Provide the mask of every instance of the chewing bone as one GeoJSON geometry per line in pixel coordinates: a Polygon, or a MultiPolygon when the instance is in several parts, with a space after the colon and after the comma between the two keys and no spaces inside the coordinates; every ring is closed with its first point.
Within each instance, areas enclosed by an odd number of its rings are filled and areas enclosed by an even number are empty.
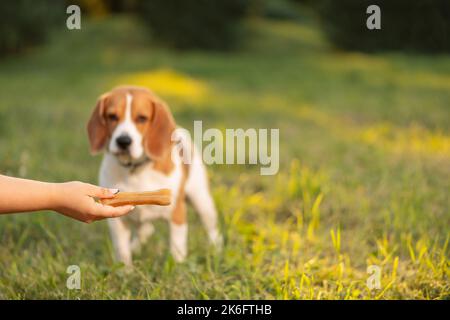
{"type": "Polygon", "coordinates": [[[168,189],[161,189],[156,191],[136,192],[120,192],[116,194],[113,198],[102,199],[98,200],[103,204],[106,205],[115,206],[113,207],[128,205],[156,205],[165,206],[170,205],[171,201],[171,191],[168,189]]]}

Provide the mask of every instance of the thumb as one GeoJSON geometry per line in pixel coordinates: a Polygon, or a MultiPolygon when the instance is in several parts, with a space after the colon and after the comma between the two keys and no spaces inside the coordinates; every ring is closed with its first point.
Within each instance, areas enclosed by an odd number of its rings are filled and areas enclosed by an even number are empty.
{"type": "Polygon", "coordinates": [[[106,188],[88,184],[87,187],[87,194],[94,197],[101,198],[111,198],[120,191],[119,190],[119,189],[110,188],[106,188]]]}

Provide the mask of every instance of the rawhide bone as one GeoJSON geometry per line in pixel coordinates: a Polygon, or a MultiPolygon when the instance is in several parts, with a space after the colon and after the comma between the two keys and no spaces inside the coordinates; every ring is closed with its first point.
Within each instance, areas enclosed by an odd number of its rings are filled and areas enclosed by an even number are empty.
{"type": "Polygon", "coordinates": [[[158,205],[165,206],[170,205],[171,201],[171,191],[168,189],[161,189],[156,191],[134,192],[120,192],[116,194],[113,198],[101,199],[99,200],[102,204],[116,207],[126,205],[158,205]]]}

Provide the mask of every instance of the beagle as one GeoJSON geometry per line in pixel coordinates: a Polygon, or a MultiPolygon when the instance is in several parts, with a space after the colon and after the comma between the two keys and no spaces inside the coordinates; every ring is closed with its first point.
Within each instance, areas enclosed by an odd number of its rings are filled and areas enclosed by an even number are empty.
{"type": "Polygon", "coordinates": [[[181,262],[186,258],[188,232],[186,206],[187,197],[201,217],[211,243],[216,246],[221,246],[222,238],[218,229],[217,212],[209,188],[206,170],[199,153],[191,141],[182,137],[177,137],[182,130],[176,130],[176,125],[167,105],[151,91],[143,87],[123,86],[116,88],[100,97],[88,123],[87,128],[92,154],[105,150],[99,173],[99,182],[101,186],[120,189],[122,191],[146,191],[167,188],[172,191],[170,206],[137,206],[132,213],[124,217],[109,219],[108,223],[117,260],[128,266],[132,265],[132,252],[138,251],[142,245],[154,231],[152,220],[160,218],[166,219],[170,225],[170,251],[175,261],[181,262]],[[186,165],[176,145],[180,142],[188,145],[185,150],[192,150],[192,160],[186,165]]]}

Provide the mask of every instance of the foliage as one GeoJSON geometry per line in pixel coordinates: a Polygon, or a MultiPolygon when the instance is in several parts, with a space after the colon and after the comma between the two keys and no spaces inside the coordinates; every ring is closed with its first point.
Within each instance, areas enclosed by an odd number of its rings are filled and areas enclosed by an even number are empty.
{"type": "Polygon", "coordinates": [[[313,4],[317,7],[327,35],[336,46],[348,49],[353,49],[367,51],[390,50],[397,50],[401,49],[430,52],[450,51],[450,3],[446,0],[418,0],[414,1],[404,0],[380,0],[375,2],[370,0],[342,0],[338,1],[328,0],[319,0],[313,4]],[[366,12],[367,6],[377,4],[381,9],[381,30],[370,30],[366,28],[366,20],[369,15],[366,12]]]}
{"type": "Polygon", "coordinates": [[[2,17],[0,20],[0,54],[13,53],[24,49],[31,45],[39,44],[46,40],[53,25],[58,21],[63,21],[65,11],[62,2],[57,2],[50,0],[35,1],[31,0],[18,0],[14,1],[0,1],[0,10],[2,17]]]}
{"type": "Polygon", "coordinates": [[[299,19],[300,15],[299,16],[298,9],[292,1],[286,0],[264,0],[260,5],[262,8],[262,15],[268,18],[284,20],[295,20],[299,19]]]}
{"type": "Polygon", "coordinates": [[[239,35],[240,20],[246,13],[250,0],[219,0],[215,1],[203,0],[153,0],[141,2],[138,12],[145,24],[150,30],[153,37],[170,46],[181,49],[195,48],[212,49],[231,49],[236,43],[239,35]]]}
{"type": "Polygon", "coordinates": [[[100,17],[105,16],[109,14],[114,13],[135,12],[139,0],[66,0],[66,5],[74,4],[79,6],[84,14],[94,17],[100,17]]]}

